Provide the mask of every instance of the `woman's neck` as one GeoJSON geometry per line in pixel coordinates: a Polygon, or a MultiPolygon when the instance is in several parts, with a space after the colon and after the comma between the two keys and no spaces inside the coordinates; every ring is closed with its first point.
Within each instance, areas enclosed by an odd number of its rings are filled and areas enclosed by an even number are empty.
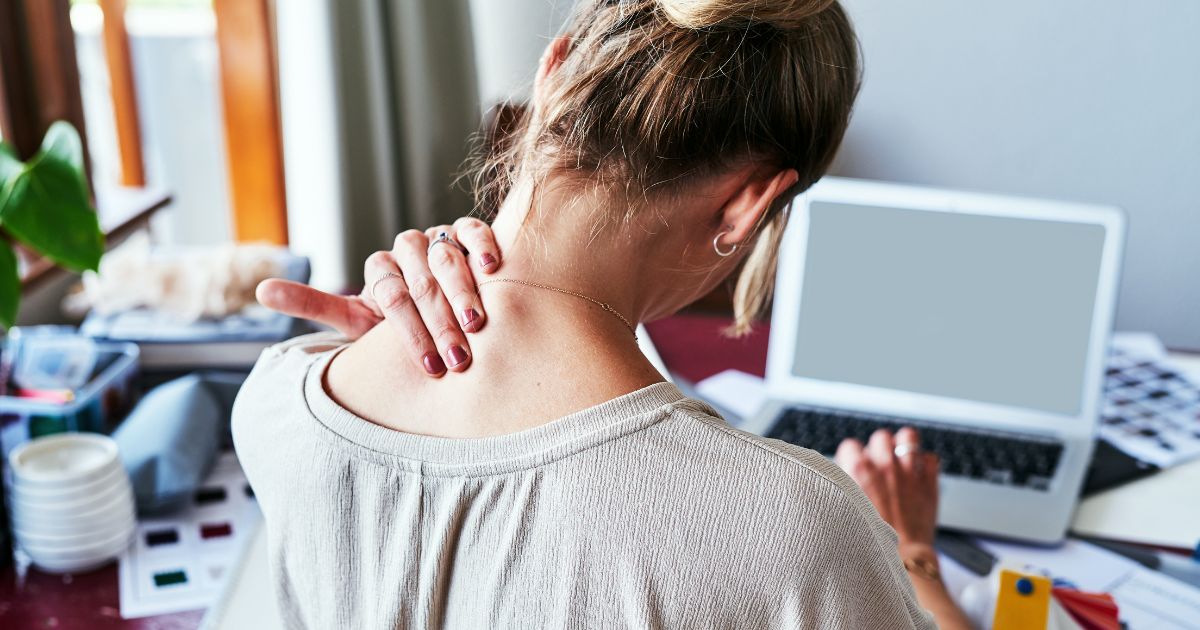
{"type": "Polygon", "coordinates": [[[650,248],[628,236],[631,230],[619,230],[620,238],[606,231],[598,233],[597,219],[611,202],[607,199],[587,196],[565,187],[545,186],[532,201],[527,187],[516,189],[506,200],[492,226],[504,261],[496,277],[536,283],[579,294],[608,305],[635,326],[643,317],[644,292],[647,288],[646,272],[650,248]]]}
{"type": "MultiPolygon", "coordinates": [[[[465,373],[450,373],[440,379],[430,379],[408,360],[407,340],[387,326],[379,326],[340,354],[331,367],[325,383],[336,400],[359,415],[384,426],[409,432],[450,437],[478,437],[508,433],[534,427],[660,381],[662,377],[642,354],[624,321],[587,299],[525,284],[492,282],[479,288],[489,318],[483,331],[469,336],[473,363],[465,373]]],[[[614,255],[612,244],[588,246],[587,238],[551,238],[556,234],[576,234],[569,225],[537,226],[542,238],[527,235],[535,231],[520,225],[525,218],[508,206],[494,224],[503,259],[499,277],[536,283],[579,294],[610,305],[632,323],[636,323],[638,298],[635,278],[639,263],[626,254],[617,265],[606,257],[614,255]]]]}

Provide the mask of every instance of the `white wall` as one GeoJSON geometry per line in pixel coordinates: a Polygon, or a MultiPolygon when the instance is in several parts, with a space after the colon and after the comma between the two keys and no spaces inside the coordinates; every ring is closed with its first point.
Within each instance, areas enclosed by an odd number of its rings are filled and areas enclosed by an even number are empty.
{"type": "Polygon", "coordinates": [[[843,0],[855,21],[865,53],[865,84],[835,172],[853,176],[1120,205],[1128,211],[1130,228],[1117,328],[1156,331],[1170,346],[1200,350],[1200,4],[1192,0],[1157,0],[1153,2],[1065,0],[1011,0],[1000,3],[948,1],[843,0]]]}
{"type": "Polygon", "coordinates": [[[561,29],[569,15],[574,2],[570,0],[470,0],[471,18],[481,103],[485,109],[511,96],[525,94],[532,84],[538,61],[545,47],[561,29]]]}

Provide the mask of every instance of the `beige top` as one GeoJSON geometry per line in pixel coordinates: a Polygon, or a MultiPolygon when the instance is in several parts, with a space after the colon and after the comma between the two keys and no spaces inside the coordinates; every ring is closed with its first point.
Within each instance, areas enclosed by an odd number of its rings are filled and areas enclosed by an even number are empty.
{"type": "Polygon", "coordinates": [[[841,628],[933,628],[931,617],[919,606],[896,550],[896,537],[854,483],[833,464],[814,452],[733,430],[705,404],[684,397],[672,384],[653,385],[531,430],[483,439],[447,439],[407,434],[372,424],[339,407],[323,390],[323,371],[342,342],[330,336],[307,336],[266,350],[237,398],[233,422],[237,450],[265,515],[273,574],[282,614],[289,627],[306,628],[841,628]]]}

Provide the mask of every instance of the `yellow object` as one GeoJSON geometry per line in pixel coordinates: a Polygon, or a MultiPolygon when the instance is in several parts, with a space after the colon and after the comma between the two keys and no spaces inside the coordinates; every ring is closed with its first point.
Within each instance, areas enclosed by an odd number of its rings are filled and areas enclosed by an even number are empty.
{"type": "Polygon", "coordinates": [[[1043,630],[1047,627],[1051,598],[1052,582],[1047,578],[1003,569],[1000,576],[1000,585],[993,622],[993,630],[1043,630]]]}

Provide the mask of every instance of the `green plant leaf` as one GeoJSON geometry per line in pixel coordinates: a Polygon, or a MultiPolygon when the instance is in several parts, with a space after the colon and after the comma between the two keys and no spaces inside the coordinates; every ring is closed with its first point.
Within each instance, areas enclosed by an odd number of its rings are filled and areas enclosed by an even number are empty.
{"type": "Polygon", "coordinates": [[[45,134],[40,150],[41,154],[54,156],[66,162],[82,173],[83,169],[83,151],[81,138],[76,130],[71,124],[60,120],[52,123],[45,134]]]}
{"type": "Polygon", "coordinates": [[[60,134],[56,142],[48,140],[41,151],[22,167],[21,171],[4,183],[0,195],[0,219],[6,230],[56,263],[75,269],[97,269],[104,246],[95,211],[91,208],[84,178],[80,169],[68,160],[72,158],[69,134],[60,134]]]}
{"type": "Polygon", "coordinates": [[[7,143],[0,142],[0,210],[5,206],[4,201],[7,195],[9,185],[22,170],[24,166],[18,158],[14,149],[7,143]]]}
{"type": "Polygon", "coordinates": [[[0,241],[0,323],[5,329],[11,328],[15,321],[18,310],[21,290],[16,257],[9,243],[0,241]]]}

